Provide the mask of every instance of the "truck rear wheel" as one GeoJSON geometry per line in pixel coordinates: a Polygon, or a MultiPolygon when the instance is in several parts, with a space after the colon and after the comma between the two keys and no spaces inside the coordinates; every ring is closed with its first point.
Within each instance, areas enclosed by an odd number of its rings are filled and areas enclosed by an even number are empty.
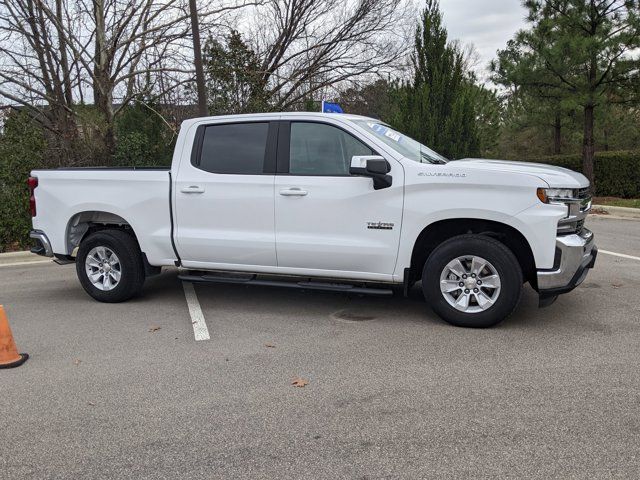
{"type": "Polygon", "coordinates": [[[80,245],[76,261],[76,269],[79,280],[86,292],[95,299],[101,302],[116,303],[125,301],[137,295],[141,292],[145,278],[144,268],[139,247],[135,239],[126,232],[119,230],[103,230],[90,234],[80,245]]]}
{"type": "Polygon", "coordinates": [[[433,251],[425,263],[422,276],[423,293],[435,312],[444,320],[456,326],[482,328],[494,326],[509,316],[516,308],[520,300],[522,292],[522,270],[514,254],[503,243],[484,235],[467,234],[454,237],[444,242],[433,251]]]}

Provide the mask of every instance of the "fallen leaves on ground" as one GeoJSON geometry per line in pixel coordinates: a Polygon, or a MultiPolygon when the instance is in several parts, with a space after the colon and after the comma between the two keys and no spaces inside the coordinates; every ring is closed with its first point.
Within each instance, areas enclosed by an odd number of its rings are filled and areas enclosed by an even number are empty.
{"type": "Polygon", "coordinates": [[[153,326],[149,328],[149,332],[153,332],[152,333],[157,331],[161,329],[161,327],[159,326],[153,326]]]}
{"type": "Polygon", "coordinates": [[[295,387],[298,387],[303,388],[310,383],[306,380],[302,378],[297,377],[292,381],[292,385],[295,387]]]}

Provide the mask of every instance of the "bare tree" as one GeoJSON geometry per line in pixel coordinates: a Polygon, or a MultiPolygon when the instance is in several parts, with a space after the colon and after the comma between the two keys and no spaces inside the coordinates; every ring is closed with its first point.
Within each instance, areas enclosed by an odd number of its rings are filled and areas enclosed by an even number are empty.
{"type": "MultiPolygon", "coordinates": [[[[56,147],[64,149],[62,156],[67,156],[77,135],[77,130],[73,108],[73,91],[79,84],[77,73],[77,58],[70,57],[59,28],[49,28],[48,14],[42,4],[36,0],[1,0],[0,5],[0,95],[15,104],[19,104],[31,111],[44,127],[54,133],[54,138],[61,140],[56,147]]],[[[61,0],[55,0],[51,6],[50,13],[58,19],[61,26],[66,13],[61,0]]],[[[67,25],[70,30],[75,25],[71,18],[67,16],[67,25]]]]}
{"type": "Polygon", "coordinates": [[[410,44],[407,39],[410,34],[409,21],[410,4],[393,0],[267,0],[263,7],[256,9],[255,21],[252,26],[254,47],[262,60],[262,74],[269,89],[269,93],[275,109],[287,109],[317,93],[348,79],[371,74],[383,74],[395,68],[405,55],[410,44]]]}
{"type": "Polygon", "coordinates": [[[150,97],[176,98],[183,86],[194,81],[194,57],[192,34],[196,32],[191,23],[195,16],[206,35],[211,35],[216,27],[233,25],[250,34],[259,62],[259,72],[271,108],[290,109],[320,92],[325,92],[343,81],[390,71],[405,54],[407,46],[407,0],[217,0],[201,4],[197,15],[192,16],[188,0],[0,0],[0,97],[31,110],[47,129],[54,132],[66,149],[65,157],[77,155],[73,144],[79,135],[90,135],[103,153],[112,154],[116,146],[115,119],[127,104],[150,97]],[[80,104],[93,104],[98,115],[87,114],[80,104]],[[240,8],[253,6],[250,15],[239,16],[240,8]]]}
{"type": "MultiPolygon", "coordinates": [[[[141,95],[162,95],[192,81],[194,74],[190,16],[187,0],[0,0],[0,96],[31,109],[36,109],[46,117],[55,117],[50,123],[57,132],[63,133],[64,121],[70,121],[77,112],[76,106],[79,101],[93,102],[100,117],[96,130],[105,153],[112,154],[115,148],[115,118],[133,99],[141,95]]],[[[197,14],[209,24],[230,12],[258,2],[241,0],[215,0],[197,14]]],[[[72,124],[66,130],[75,130],[72,124]]]]}

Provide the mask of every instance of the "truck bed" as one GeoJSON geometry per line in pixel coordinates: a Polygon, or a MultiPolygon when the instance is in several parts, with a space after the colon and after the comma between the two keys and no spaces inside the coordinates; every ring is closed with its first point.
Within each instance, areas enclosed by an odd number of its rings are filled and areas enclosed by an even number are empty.
{"type": "Polygon", "coordinates": [[[87,168],[64,168],[53,170],[34,170],[31,175],[38,178],[38,186],[35,190],[37,213],[33,220],[35,229],[47,232],[54,254],[71,255],[74,247],[70,233],[78,223],[92,215],[96,218],[118,216],[136,232],[138,240],[150,263],[155,264],[171,263],[175,257],[171,242],[170,171],[169,167],[114,167],[91,167],[87,168]]]}

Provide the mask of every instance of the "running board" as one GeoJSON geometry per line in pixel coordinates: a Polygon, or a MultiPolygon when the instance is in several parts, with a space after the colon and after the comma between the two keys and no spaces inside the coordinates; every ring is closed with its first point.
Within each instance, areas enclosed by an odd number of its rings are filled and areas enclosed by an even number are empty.
{"type": "Polygon", "coordinates": [[[237,275],[232,276],[216,275],[201,275],[185,274],[183,275],[177,275],[179,279],[187,282],[210,283],[244,284],[251,285],[280,287],[300,289],[329,291],[350,293],[379,296],[392,296],[394,291],[390,289],[363,287],[359,287],[349,284],[316,282],[310,281],[285,281],[258,279],[256,275],[249,275],[245,276],[237,275]]]}
{"type": "Polygon", "coordinates": [[[54,254],[54,258],[53,260],[56,264],[61,265],[65,265],[73,263],[75,263],[75,257],[70,256],[68,255],[54,254]]]}

